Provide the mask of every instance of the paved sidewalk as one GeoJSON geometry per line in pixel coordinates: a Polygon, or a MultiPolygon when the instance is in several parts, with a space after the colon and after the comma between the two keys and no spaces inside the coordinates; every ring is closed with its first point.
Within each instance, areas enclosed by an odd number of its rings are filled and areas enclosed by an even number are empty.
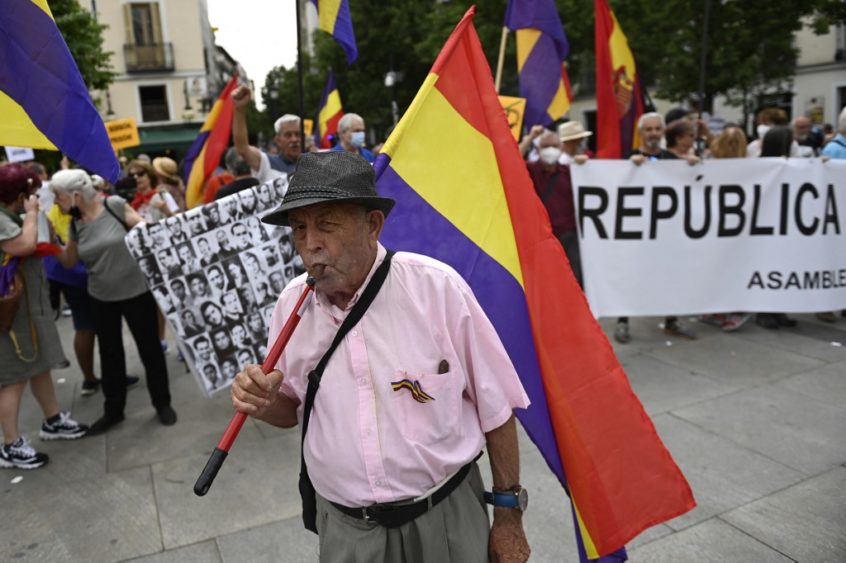
{"type": "MultiPolygon", "coordinates": [[[[654,318],[632,319],[632,343],[616,348],[634,388],[693,489],[699,505],[693,512],[647,531],[629,545],[632,562],[846,561],[846,318],[830,326],[816,321],[812,315],[798,315],[800,327],[771,333],[751,324],[734,334],[724,334],[711,327],[693,324],[701,337],[692,343],[666,339],[654,318]]],[[[143,383],[130,391],[126,421],[106,435],[73,442],[39,442],[36,435],[42,415],[28,391],[21,412],[21,428],[51,459],[51,464],[37,471],[0,470],[0,505],[4,524],[0,532],[0,561],[97,561],[188,562],[317,561],[317,538],[301,528],[296,480],[299,462],[298,430],[283,431],[249,420],[208,496],[196,498],[191,488],[232,413],[226,393],[206,400],[172,350],[167,357],[178,424],[166,428],[157,423],[143,383]]],[[[530,489],[531,501],[525,522],[535,562],[577,561],[568,501],[530,442],[521,436],[523,483],[530,489]]],[[[84,423],[94,421],[102,410],[102,395],[80,397],[81,373],[76,367],[54,372],[60,403],[84,423]]],[[[70,318],[59,321],[67,353],[72,355],[70,318]]],[[[133,345],[127,345],[130,374],[143,374],[133,345]]],[[[614,321],[602,322],[609,336],[614,321]]]]}

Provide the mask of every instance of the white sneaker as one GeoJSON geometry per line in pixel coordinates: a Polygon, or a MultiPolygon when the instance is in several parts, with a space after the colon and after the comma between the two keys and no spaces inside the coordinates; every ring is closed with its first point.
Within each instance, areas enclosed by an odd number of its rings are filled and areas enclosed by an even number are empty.
{"type": "Polygon", "coordinates": [[[70,440],[80,438],[86,434],[89,426],[78,423],[70,417],[70,413],[63,411],[59,413],[59,420],[51,424],[45,420],[42,425],[39,437],[43,440],[70,440]]]}
{"type": "Polygon", "coordinates": [[[47,454],[37,452],[22,435],[16,441],[11,444],[0,446],[0,467],[7,468],[30,469],[34,469],[44,466],[49,460],[47,454]]]}

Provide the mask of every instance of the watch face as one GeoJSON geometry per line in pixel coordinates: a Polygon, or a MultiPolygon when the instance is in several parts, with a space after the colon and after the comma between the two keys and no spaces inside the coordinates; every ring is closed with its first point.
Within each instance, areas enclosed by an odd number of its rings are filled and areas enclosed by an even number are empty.
{"type": "Polygon", "coordinates": [[[521,488],[517,495],[518,505],[520,510],[524,512],[526,511],[528,504],[528,493],[525,488],[521,488]]]}

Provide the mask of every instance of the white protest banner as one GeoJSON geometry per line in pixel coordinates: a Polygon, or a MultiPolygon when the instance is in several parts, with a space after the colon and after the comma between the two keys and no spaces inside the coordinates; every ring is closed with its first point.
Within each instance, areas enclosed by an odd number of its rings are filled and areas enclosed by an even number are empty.
{"type": "Polygon", "coordinates": [[[176,337],[178,346],[205,394],[209,395],[230,385],[235,374],[247,363],[261,363],[265,360],[269,319],[278,296],[288,281],[305,271],[301,259],[295,252],[289,228],[266,225],[259,220],[278,205],[287,187],[287,177],[282,177],[266,184],[245,190],[158,222],[140,225],[126,234],[127,246],[137,260],[158,304],[176,337]]]}
{"type": "Polygon", "coordinates": [[[35,157],[33,148],[6,146],[5,150],[8,161],[12,163],[33,160],[35,157]]]}
{"type": "Polygon", "coordinates": [[[586,295],[596,316],[657,315],[733,312],[817,312],[846,308],[846,161],[810,159],[760,158],[708,160],[693,166],[683,161],[647,161],[639,167],[628,161],[596,161],[571,166],[586,295]]]}

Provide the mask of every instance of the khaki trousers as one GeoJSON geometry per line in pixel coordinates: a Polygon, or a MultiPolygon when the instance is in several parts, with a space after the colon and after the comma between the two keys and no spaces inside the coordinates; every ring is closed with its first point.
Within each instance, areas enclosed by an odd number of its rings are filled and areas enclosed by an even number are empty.
{"type": "Polygon", "coordinates": [[[349,516],[339,511],[327,500],[317,495],[317,522],[321,563],[480,563],[488,561],[488,540],[490,528],[487,509],[483,499],[483,485],[478,467],[475,463],[468,476],[446,499],[418,518],[400,527],[390,529],[349,516]]]}

